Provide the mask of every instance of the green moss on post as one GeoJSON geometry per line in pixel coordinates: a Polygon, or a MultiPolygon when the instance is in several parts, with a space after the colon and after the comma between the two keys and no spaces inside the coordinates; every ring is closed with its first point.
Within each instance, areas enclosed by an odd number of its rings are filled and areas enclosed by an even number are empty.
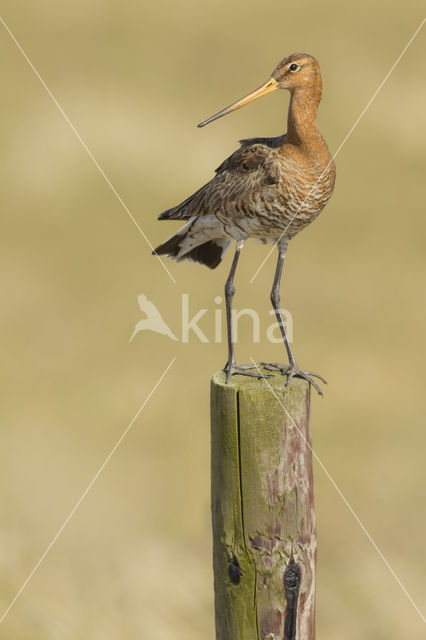
{"type": "Polygon", "coordinates": [[[212,507],[216,626],[217,640],[314,640],[315,576],[316,540],[313,492],[312,455],[310,443],[309,384],[298,378],[285,388],[286,378],[278,373],[267,381],[235,375],[227,386],[222,371],[213,376],[211,388],[212,461],[212,507]]]}

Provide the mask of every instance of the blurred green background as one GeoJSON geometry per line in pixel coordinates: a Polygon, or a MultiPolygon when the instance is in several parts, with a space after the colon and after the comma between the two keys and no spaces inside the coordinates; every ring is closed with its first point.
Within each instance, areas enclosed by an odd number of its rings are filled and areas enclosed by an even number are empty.
{"type": "MultiPolygon", "coordinates": [[[[221,297],[231,256],[214,272],[198,265],[166,263],[177,284],[172,283],[4,28],[0,28],[1,103],[1,355],[1,455],[0,597],[4,611],[174,355],[176,361],[88,495],[0,627],[0,637],[13,640],[100,639],[214,640],[209,489],[209,378],[226,360],[225,344],[202,344],[193,334],[187,345],[147,331],[128,341],[141,316],[136,295],[142,291],[155,303],[174,332],[180,335],[181,294],[189,292],[190,310],[209,309],[199,326],[212,336],[216,295],[221,297]]],[[[180,201],[204,183],[241,137],[283,133],[289,96],[280,91],[200,131],[195,124],[264,82],[278,61],[293,51],[310,52],[321,62],[324,90],[318,122],[334,152],[423,18],[419,2],[300,3],[235,1],[125,2],[20,2],[3,0],[1,14],[152,243],[159,243],[179,226],[155,221],[158,213],[180,201]]],[[[290,244],[281,298],[294,317],[294,349],[301,365],[322,373],[329,381],[324,402],[313,395],[313,447],[419,607],[426,611],[425,357],[425,107],[424,61],[426,34],[424,27],[337,158],[338,179],[334,196],[318,220],[290,244]]],[[[321,640],[422,638],[424,624],[320,468],[315,467],[319,547],[317,591],[317,637],[321,640]]],[[[236,308],[254,307],[266,321],[275,257],[268,262],[252,285],[248,282],[269,248],[248,242],[237,275],[236,308]]],[[[242,323],[237,355],[240,361],[284,358],[281,345],[253,344],[249,322],[242,323]]]]}

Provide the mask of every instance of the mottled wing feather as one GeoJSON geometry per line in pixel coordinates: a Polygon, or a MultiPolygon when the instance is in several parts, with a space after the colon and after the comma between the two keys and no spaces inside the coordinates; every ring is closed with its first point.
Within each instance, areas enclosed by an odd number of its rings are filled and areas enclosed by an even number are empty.
{"type": "Polygon", "coordinates": [[[271,154],[271,150],[277,148],[281,143],[282,137],[277,138],[259,138],[245,139],[240,141],[241,147],[225,160],[216,170],[216,174],[220,174],[224,171],[252,171],[261,168],[265,162],[271,154]]]}
{"type": "Polygon", "coordinates": [[[211,215],[225,206],[227,201],[249,198],[253,190],[257,190],[263,186],[273,185],[277,183],[279,179],[273,162],[268,162],[276,148],[283,144],[285,137],[281,136],[277,138],[257,138],[240,140],[241,147],[225,160],[216,170],[216,176],[209,182],[177,206],[164,212],[159,216],[160,220],[168,219],[181,220],[189,219],[194,216],[211,215]]]}
{"type": "Polygon", "coordinates": [[[253,138],[243,139],[239,141],[242,147],[255,144],[261,144],[273,149],[279,148],[284,145],[287,140],[287,134],[284,134],[281,136],[270,138],[253,138]]]}
{"type": "Polygon", "coordinates": [[[165,211],[159,215],[158,219],[161,220],[171,220],[169,219],[183,220],[191,218],[194,214],[193,212],[195,208],[194,205],[194,199],[196,199],[198,195],[202,193],[206,185],[203,186],[193,194],[187,198],[181,203],[175,207],[165,211]]]}

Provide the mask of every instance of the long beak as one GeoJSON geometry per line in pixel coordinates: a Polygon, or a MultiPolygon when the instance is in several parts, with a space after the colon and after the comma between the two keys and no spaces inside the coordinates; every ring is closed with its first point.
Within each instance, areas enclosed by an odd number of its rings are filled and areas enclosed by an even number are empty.
{"type": "Polygon", "coordinates": [[[252,101],[278,89],[278,82],[272,78],[269,80],[260,87],[243,98],[237,101],[206,120],[197,125],[199,127],[203,127],[209,123],[231,112],[236,110],[252,101]]]}

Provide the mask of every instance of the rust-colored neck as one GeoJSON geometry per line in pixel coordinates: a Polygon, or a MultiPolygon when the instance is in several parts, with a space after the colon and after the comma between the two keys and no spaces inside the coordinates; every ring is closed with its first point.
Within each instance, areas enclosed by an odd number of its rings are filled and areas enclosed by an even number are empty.
{"type": "Polygon", "coordinates": [[[307,86],[294,88],[291,93],[291,97],[288,114],[287,142],[299,147],[303,147],[308,151],[313,151],[323,141],[316,122],[317,109],[321,98],[321,77],[318,75],[315,83],[307,86]]]}

